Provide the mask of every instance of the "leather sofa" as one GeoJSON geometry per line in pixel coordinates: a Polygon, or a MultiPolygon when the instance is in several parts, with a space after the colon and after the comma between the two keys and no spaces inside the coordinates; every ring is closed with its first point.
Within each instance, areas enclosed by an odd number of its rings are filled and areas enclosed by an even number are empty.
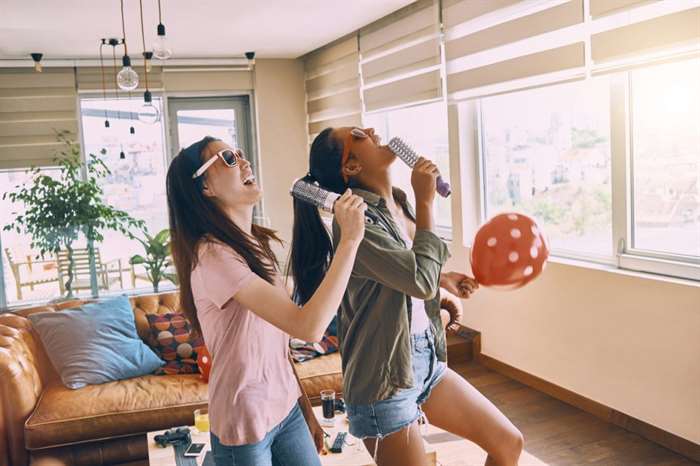
{"type": "MultiPolygon", "coordinates": [[[[193,410],[207,405],[207,387],[198,374],[158,376],[150,375],[72,390],[63,386],[27,316],[39,312],[56,312],[81,305],[84,301],[76,300],[57,304],[23,309],[15,312],[0,314],[0,466],[101,466],[105,465],[148,466],[146,432],[193,424],[193,410]]],[[[341,360],[337,352],[295,365],[295,369],[312,404],[318,404],[320,390],[330,388],[342,394],[341,360]]],[[[146,341],[148,332],[147,314],[162,314],[178,311],[178,296],[175,292],[131,297],[138,335],[146,341]]],[[[443,308],[442,319],[446,326],[451,314],[443,308]]]]}
{"type": "MultiPolygon", "coordinates": [[[[54,305],[37,307],[0,315],[0,466],[20,466],[45,464],[70,466],[147,465],[146,432],[193,423],[193,410],[207,405],[207,387],[198,374],[158,376],[151,375],[73,390],[64,387],[52,366],[38,337],[26,316],[38,312],[56,312],[80,305],[83,301],[72,301],[54,305]]],[[[331,388],[340,393],[342,389],[340,356],[336,353],[294,365],[311,402],[317,402],[321,388],[331,388]]],[[[148,332],[147,314],[175,312],[178,308],[178,295],[171,293],[131,297],[138,334],[145,340],[148,332]]]]}

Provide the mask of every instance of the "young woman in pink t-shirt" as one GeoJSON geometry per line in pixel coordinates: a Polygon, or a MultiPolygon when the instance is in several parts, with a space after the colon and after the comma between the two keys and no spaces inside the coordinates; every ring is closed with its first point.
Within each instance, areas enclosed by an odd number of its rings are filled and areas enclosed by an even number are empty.
{"type": "Polygon", "coordinates": [[[240,152],[213,138],[206,138],[181,151],[174,159],[167,174],[167,191],[173,254],[180,283],[181,305],[193,326],[201,331],[214,361],[209,380],[209,407],[212,447],[217,466],[320,465],[317,452],[322,443],[322,433],[312,413],[302,411],[298,402],[301,395],[288,355],[289,335],[308,341],[319,341],[338,308],[349,279],[358,247],[364,235],[364,201],[348,190],[335,205],[335,216],[341,227],[341,238],[328,273],[311,299],[301,308],[291,300],[280,278],[277,261],[269,243],[279,240],[272,230],[252,224],[253,210],[263,194],[253,175],[250,164],[240,152]],[[305,416],[314,431],[313,438],[305,420],[305,416]]]}

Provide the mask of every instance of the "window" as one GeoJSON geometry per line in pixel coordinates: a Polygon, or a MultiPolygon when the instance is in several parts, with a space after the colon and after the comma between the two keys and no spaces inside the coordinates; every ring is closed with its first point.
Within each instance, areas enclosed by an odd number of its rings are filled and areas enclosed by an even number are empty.
{"type": "MultiPolygon", "coordinates": [[[[80,98],[84,152],[98,154],[103,149],[107,150],[102,158],[112,173],[102,180],[105,201],[116,208],[128,212],[132,217],[145,221],[149,234],[154,235],[168,227],[168,221],[165,180],[167,166],[164,139],[162,98],[153,96],[153,104],[160,110],[161,120],[153,124],[141,123],[137,117],[142,102],[141,98],[124,99],[80,98]],[[110,122],[109,129],[104,124],[106,114],[110,122]],[[132,126],[135,133],[129,132],[132,126]]],[[[128,259],[136,254],[144,254],[143,247],[138,241],[132,240],[118,232],[106,231],[103,243],[96,245],[102,267],[108,272],[100,276],[99,293],[129,289],[152,288],[142,265],[131,266],[128,259]]],[[[163,280],[159,289],[174,287],[172,283],[163,280]]],[[[134,236],[142,236],[141,232],[133,231],[134,236]]]]}
{"type": "Polygon", "coordinates": [[[633,250],[661,255],[700,258],[700,59],[696,59],[637,70],[630,73],[631,100],[632,156],[632,212],[631,245],[633,250]]]}
{"type": "MultiPolygon", "coordinates": [[[[383,139],[385,143],[395,136],[401,137],[420,154],[434,161],[439,167],[442,176],[446,181],[450,178],[447,113],[445,103],[441,101],[433,103],[364,115],[363,119],[365,127],[374,127],[376,131],[383,139]]],[[[451,237],[451,198],[443,198],[437,195],[436,224],[442,237],[451,237]]],[[[411,169],[398,160],[392,167],[393,184],[406,191],[412,203],[414,196],[410,181],[411,175],[411,169]]]]}
{"type": "Polygon", "coordinates": [[[612,258],[611,164],[609,103],[610,99],[609,80],[603,77],[590,80],[495,96],[481,99],[481,122],[482,179],[484,186],[484,206],[487,219],[501,212],[517,211],[533,216],[546,231],[553,250],[563,255],[612,258]]]}
{"type": "MultiPolygon", "coordinates": [[[[0,184],[3,188],[0,194],[0,229],[2,249],[2,262],[3,278],[6,304],[9,305],[45,301],[59,296],[58,272],[55,259],[52,255],[48,255],[43,258],[38,257],[38,252],[30,248],[30,239],[24,234],[19,234],[14,231],[1,231],[3,227],[15,218],[15,214],[19,214],[24,210],[23,206],[13,203],[8,199],[2,200],[2,194],[9,191],[15,191],[15,187],[30,182],[31,176],[24,169],[0,171],[0,184]]],[[[50,167],[43,167],[41,173],[57,178],[59,173],[57,169],[50,167]]]]}
{"type": "Polygon", "coordinates": [[[700,280],[700,59],[693,58],[562,84],[481,98],[476,105],[461,104],[463,117],[476,107],[483,194],[481,199],[486,219],[501,212],[518,211],[531,215],[541,224],[549,237],[554,255],[611,263],[622,268],[700,280]]]}

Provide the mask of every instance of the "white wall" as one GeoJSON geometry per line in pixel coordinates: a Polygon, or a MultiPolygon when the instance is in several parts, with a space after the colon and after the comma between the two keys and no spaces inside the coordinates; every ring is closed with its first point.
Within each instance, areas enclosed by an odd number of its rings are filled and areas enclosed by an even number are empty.
{"type": "MultiPolygon", "coordinates": [[[[308,168],[308,150],[303,65],[300,60],[290,59],[260,59],[256,61],[255,84],[255,100],[258,147],[260,160],[265,214],[270,220],[270,227],[278,231],[280,237],[286,241],[291,242],[291,231],[293,223],[292,204],[289,189],[294,179],[303,176],[308,168]]],[[[276,248],[279,261],[286,261],[286,251],[276,248]]]]}
{"type": "MultiPolygon", "coordinates": [[[[514,291],[499,291],[481,288],[465,305],[464,324],[482,332],[482,352],[498,360],[696,443],[700,443],[700,285],[646,275],[551,262],[539,278],[522,289],[514,291]]],[[[463,245],[470,243],[478,223],[478,188],[476,156],[473,152],[473,125],[467,121],[459,122],[455,106],[449,106],[454,238],[449,269],[468,271],[468,249],[463,245]]]]}

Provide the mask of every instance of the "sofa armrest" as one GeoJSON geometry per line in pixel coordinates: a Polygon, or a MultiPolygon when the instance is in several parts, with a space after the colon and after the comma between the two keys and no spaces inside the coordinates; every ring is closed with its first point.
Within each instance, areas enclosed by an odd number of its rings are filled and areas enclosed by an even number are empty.
{"type": "Polygon", "coordinates": [[[24,423],[34,410],[46,383],[54,372],[38,337],[33,330],[29,320],[16,314],[9,313],[0,315],[0,401],[7,453],[9,465],[24,466],[29,462],[24,440],[24,423]]]}

